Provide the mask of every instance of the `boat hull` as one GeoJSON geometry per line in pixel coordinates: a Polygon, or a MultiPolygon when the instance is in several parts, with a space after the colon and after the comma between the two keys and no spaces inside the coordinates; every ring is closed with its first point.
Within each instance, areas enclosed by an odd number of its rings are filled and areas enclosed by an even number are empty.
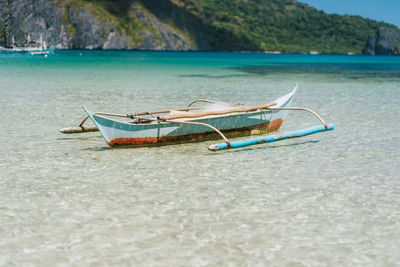
{"type": "MultiPolygon", "coordinates": [[[[215,132],[206,132],[202,133],[197,133],[181,135],[169,136],[153,137],[131,138],[114,138],[107,144],[112,147],[123,146],[140,146],[163,145],[196,142],[211,140],[221,139],[221,136],[215,132]]],[[[278,130],[283,121],[282,118],[274,121],[257,125],[253,125],[240,128],[231,129],[222,131],[224,135],[228,138],[240,137],[245,136],[263,134],[274,131],[278,130]]]]}
{"type": "MultiPolygon", "coordinates": [[[[103,136],[106,142],[110,147],[127,146],[138,147],[185,143],[219,139],[222,137],[209,128],[197,125],[180,124],[178,119],[176,123],[166,122],[155,122],[148,124],[138,124],[120,121],[94,114],[85,108],[85,110],[91,118],[103,136]]],[[[183,121],[190,122],[197,122],[209,124],[220,130],[227,138],[239,137],[260,134],[264,134],[278,130],[281,126],[284,120],[287,111],[258,110],[253,112],[237,113],[193,119],[183,121]]],[[[295,91],[275,101],[278,107],[289,107],[295,92],[295,91]]]]}

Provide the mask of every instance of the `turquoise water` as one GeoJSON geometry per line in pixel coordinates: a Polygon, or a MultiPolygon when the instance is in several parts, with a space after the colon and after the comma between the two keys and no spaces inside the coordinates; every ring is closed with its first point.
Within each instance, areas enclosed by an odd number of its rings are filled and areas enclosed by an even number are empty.
{"type": "MultiPolygon", "coordinates": [[[[400,264],[400,180],[399,175],[400,141],[399,135],[400,57],[321,55],[272,55],[257,53],[126,52],[110,51],[59,51],[48,58],[25,55],[0,55],[0,146],[0,265],[159,265],[163,266],[190,265],[325,265],[394,266],[400,264]],[[146,111],[184,106],[196,97],[232,102],[242,101],[249,105],[268,102],[291,91],[297,82],[300,86],[292,105],[310,107],[335,126],[335,131],[237,150],[214,153],[206,149],[212,142],[207,142],[150,148],[124,149],[110,149],[99,134],[63,135],[57,131],[61,128],[78,125],[85,116],[82,106],[98,111],[122,113],[146,111]]],[[[281,130],[292,130],[315,125],[319,121],[307,114],[290,112],[281,130]]]]}

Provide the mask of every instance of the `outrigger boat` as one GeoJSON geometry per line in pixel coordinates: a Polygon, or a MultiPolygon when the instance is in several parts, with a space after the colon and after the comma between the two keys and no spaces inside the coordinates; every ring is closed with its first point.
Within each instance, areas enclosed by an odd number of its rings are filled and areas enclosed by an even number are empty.
{"type": "Polygon", "coordinates": [[[333,130],[333,125],[327,125],[318,114],[311,110],[299,107],[290,107],[292,101],[298,86],[297,84],[292,92],[275,100],[271,103],[247,107],[240,103],[229,104],[205,99],[197,99],[189,103],[187,107],[173,110],[161,110],[148,112],[121,114],[98,112],[92,112],[84,107],[84,109],[88,115],[78,127],[60,129],[60,132],[67,134],[85,132],[100,131],[106,142],[110,147],[125,146],[131,146],[135,147],[203,141],[222,138],[225,143],[212,145],[208,149],[214,151],[276,141],[284,139],[298,137],[318,132],[333,130]],[[321,121],[322,125],[314,127],[272,136],[266,136],[231,142],[227,138],[264,134],[277,131],[283,123],[288,110],[301,110],[313,113],[321,121]],[[83,126],[89,117],[94,122],[95,126],[83,126]],[[208,104],[198,107],[193,105],[200,102],[208,104]],[[117,117],[122,119],[113,119],[117,117]]]}

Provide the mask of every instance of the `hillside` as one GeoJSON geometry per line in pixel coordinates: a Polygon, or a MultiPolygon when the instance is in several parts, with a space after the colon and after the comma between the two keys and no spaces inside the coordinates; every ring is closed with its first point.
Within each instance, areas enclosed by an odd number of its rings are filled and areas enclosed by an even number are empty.
{"type": "Polygon", "coordinates": [[[329,15],[294,0],[118,0],[0,0],[0,46],[11,45],[12,39],[20,46],[26,44],[28,37],[37,39],[41,34],[49,45],[56,45],[60,48],[87,49],[136,49],[159,50],[201,50],[307,52],[316,51],[327,53],[361,53],[365,46],[369,34],[375,37],[380,27],[397,30],[394,26],[355,16],[329,15]]]}

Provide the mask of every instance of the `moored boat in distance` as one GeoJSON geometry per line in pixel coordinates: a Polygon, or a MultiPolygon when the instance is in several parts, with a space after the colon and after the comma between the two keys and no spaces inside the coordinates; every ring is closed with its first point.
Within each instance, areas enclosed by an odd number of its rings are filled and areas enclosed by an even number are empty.
{"type": "Polygon", "coordinates": [[[84,107],[84,109],[88,115],[78,127],[60,129],[61,133],[79,133],[99,130],[109,147],[126,146],[138,147],[203,141],[223,138],[229,149],[231,147],[228,138],[263,134],[276,131],[281,127],[288,110],[305,110],[314,113],[321,121],[327,127],[317,114],[307,109],[301,108],[291,108],[290,106],[298,86],[297,84],[293,91],[268,104],[247,107],[240,103],[231,104],[203,99],[198,99],[191,102],[185,108],[147,112],[124,114],[93,112],[84,107]],[[94,122],[95,127],[82,126],[89,117],[94,122]],[[198,106],[192,106],[196,103],[206,103],[206,105],[198,106]]]}
{"type": "Polygon", "coordinates": [[[0,47],[0,52],[7,53],[27,54],[36,55],[46,55],[54,53],[54,52],[56,48],[55,46],[47,47],[46,43],[40,35],[40,41],[32,41],[30,40],[30,36],[28,34],[28,46],[19,47],[15,45],[15,43],[13,40],[13,45],[10,47],[0,47]]]}
{"type": "Polygon", "coordinates": [[[55,52],[56,47],[52,47],[44,49],[40,48],[30,47],[20,47],[6,48],[0,47],[0,52],[9,53],[29,54],[34,55],[45,55],[50,54],[55,52]]]}

